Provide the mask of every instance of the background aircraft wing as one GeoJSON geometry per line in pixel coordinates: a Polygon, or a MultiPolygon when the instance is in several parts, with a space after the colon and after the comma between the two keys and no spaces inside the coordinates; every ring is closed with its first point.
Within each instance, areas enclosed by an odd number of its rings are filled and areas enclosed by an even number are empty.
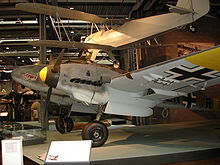
{"type": "Polygon", "coordinates": [[[105,51],[112,50],[113,48],[112,46],[96,44],[89,43],[85,43],[70,41],[66,41],[50,40],[40,40],[36,41],[30,41],[27,43],[33,46],[43,46],[50,47],[67,48],[71,48],[88,49],[100,49],[105,51]]]}
{"type": "Polygon", "coordinates": [[[50,15],[51,16],[65,18],[76,20],[80,20],[85,21],[96,23],[105,23],[109,20],[96,16],[96,15],[83,12],[75,10],[70,10],[70,9],[53,6],[44,4],[36,3],[18,3],[20,4],[16,4],[16,8],[17,8],[20,10],[33,13],[40,14],[50,15]]]}
{"type": "Polygon", "coordinates": [[[216,46],[218,47],[211,48],[207,50],[198,52],[190,55],[175,59],[144,68],[143,69],[128,73],[122,76],[114,78],[109,85],[110,89],[114,89],[122,91],[127,92],[133,97],[146,99],[151,100],[163,100],[176,97],[185,95],[192,92],[197,91],[216,84],[220,83],[220,46],[216,46]]]}

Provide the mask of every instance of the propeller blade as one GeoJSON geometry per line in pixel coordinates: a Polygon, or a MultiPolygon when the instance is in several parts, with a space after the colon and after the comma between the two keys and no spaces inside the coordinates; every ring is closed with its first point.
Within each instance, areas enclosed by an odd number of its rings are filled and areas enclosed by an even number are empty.
{"type": "Polygon", "coordinates": [[[55,62],[54,57],[53,55],[50,55],[49,61],[49,65],[54,65],[55,62]]]}
{"type": "Polygon", "coordinates": [[[52,94],[52,87],[50,86],[47,93],[46,102],[46,108],[48,104],[50,102],[50,98],[52,94]]]}
{"type": "Polygon", "coordinates": [[[51,71],[54,73],[58,73],[60,69],[60,66],[62,62],[62,59],[64,55],[64,50],[63,48],[57,59],[51,71]]]}
{"type": "Polygon", "coordinates": [[[48,123],[47,125],[48,121],[48,110],[49,106],[50,98],[52,94],[52,87],[50,86],[47,92],[47,95],[45,104],[44,108],[46,109],[43,110],[43,114],[42,118],[43,124],[42,129],[44,130],[48,130],[49,128],[48,127],[48,123]]]}

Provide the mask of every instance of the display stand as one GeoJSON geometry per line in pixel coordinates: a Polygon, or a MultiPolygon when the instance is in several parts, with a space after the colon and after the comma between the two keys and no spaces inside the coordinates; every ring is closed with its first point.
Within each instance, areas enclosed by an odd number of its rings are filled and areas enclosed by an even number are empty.
{"type": "Polygon", "coordinates": [[[74,164],[81,165],[90,165],[90,154],[92,141],[90,140],[84,140],[82,141],[52,141],[49,148],[46,158],[45,163],[45,165],[65,165],[69,164],[74,165],[74,164]]]}
{"type": "Polygon", "coordinates": [[[10,140],[2,140],[2,165],[23,165],[23,156],[22,141],[22,137],[17,137],[15,138],[14,138],[10,140]]]}

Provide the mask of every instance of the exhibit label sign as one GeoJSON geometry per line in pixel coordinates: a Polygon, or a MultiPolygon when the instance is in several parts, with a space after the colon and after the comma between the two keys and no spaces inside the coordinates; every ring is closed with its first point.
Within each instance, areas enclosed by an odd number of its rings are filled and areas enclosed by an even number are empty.
{"type": "Polygon", "coordinates": [[[70,164],[89,165],[90,163],[90,154],[92,141],[90,140],[85,140],[81,141],[52,141],[46,157],[45,164],[45,165],[58,164],[70,164]]]}

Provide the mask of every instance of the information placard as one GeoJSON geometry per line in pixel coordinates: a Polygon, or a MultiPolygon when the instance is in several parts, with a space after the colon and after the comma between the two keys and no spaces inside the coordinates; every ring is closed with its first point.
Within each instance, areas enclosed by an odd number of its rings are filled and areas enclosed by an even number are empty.
{"type": "Polygon", "coordinates": [[[46,157],[45,164],[46,165],[50,165],[55,164],[53,165],[62,164],[70,164],[75,165],[73,164],[84,165],[89,165],[90,163],[90,156],[92,140],[84,140],[82,141],[52,141],[46,157]]]}
{"type": "Polygon", "coordinates": [[[23,165],[23,156],[22,141],[22,137],[18,137],[13,139],[7,140],[2,140],[2,165],[23,165]]]}

